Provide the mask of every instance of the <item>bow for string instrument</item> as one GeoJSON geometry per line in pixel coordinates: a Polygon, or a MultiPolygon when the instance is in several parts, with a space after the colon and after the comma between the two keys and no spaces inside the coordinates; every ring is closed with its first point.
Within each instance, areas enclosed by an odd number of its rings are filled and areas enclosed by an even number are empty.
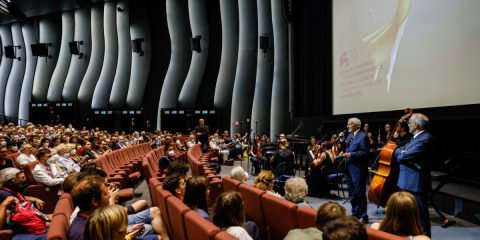
{"type": "MultiPolygon", "coordinates": [[[[371,181],[371,183],[368,192],[368,197],[369,201],[383,207],[386,206],[388,199],[395,190],[398,178],[398,163],[392,160],[394,150],[398,147],[394,141],[392,141],[393,134],[391,134],[387,140],[387,142],[380,152],[377,160],[378,162],[378,166],[371,181]]],[[[395,127],[395,131],[398,131],[400,127],[402,122],[407,121],[414,111],[408,107],[405,111],[406,114],[400,118],[395,127]]]]}

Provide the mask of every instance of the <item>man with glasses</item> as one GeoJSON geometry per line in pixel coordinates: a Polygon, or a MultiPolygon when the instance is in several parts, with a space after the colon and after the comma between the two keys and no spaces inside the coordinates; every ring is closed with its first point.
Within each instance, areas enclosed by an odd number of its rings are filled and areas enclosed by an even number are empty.
{"type": "Polygon", "coordinates": [[[402,147],[398,148],[394,151],[394,155],[399,163],[399,175],[397,185],[400,190],[408,191],[415,197],[419,211],[424,234],[430,237],[431,235],[431,228],[428,207],[428,195],[431,190],[430,162],[433,161],[435,140],[429,132],[425,131],[429,124],[429,120],[428,117],[420,113],[414,113],[410,118],[408,123],[409,131],[413,136],[409,143],[402,147]]]}
{"type": "Polygon", "coordinates": [[[8,148],[6,147],[0,147],[0,170],[3,169],[11,167],[13,167],[13,165],[12,160],[6,157],[6,156],[8,152],[8,148]]]}

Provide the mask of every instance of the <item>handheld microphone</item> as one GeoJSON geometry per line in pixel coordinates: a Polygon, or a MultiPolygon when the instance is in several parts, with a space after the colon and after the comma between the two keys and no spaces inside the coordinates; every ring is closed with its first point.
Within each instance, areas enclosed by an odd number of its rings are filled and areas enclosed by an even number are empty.
{"type": "Polygon", "coordinates": [[[336,137],[336,141],[337,141],[349,131],[347,130],[343,130],[345,131],[340,132],[337,138],[336,137]]]}

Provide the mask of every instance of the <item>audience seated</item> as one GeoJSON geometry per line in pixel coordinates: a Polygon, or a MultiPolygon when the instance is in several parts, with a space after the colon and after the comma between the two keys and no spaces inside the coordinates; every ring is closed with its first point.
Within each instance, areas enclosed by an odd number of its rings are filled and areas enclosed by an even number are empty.
{"type": "Polygon", "coordinates": [[[70,149],[67,145],[63,144],[61,144],[56,147],[58,156],[59,156],[58,160],[58,164],[64,168],[68,173],[79,172],[80,170],[80,166],[75,163],[70,157],[70,149]]]}
{"type": "Polygon", "coordinates": [[[328,222],[326,224],[323,228],[323,239],[326,240],[367,240],[368,238],[365,227],[357,218],[351,216],[349,217],[338,218],[328,222]]]}
{"type": "Polygon", "coordinates": [[[39,162],[34,168],[32,173],[34,178],[37,183],[46,185],[47,186],[56,186],[61,184],[64,180],[63,175],[62,177],[63,172],[57,170],[55,163],[55,158],[53,153],[48,149],[41,149],[37,155],[39,162]]]}
{"type": "Polygon", "coordinates": [[[208,182],[206,178],[202,176],[194,176],[187,181],[185,189],[185,195],[183,201],[189,208],[195,211],[205,219],[210,221],[210,216],[208,212],[208,208],[207,206],[209,193],[208,182]]]}
{"type": "Polygon", "coordinates": [[[130,240],[141,234],[143,228],[141,224],[137,224],[134,228],[128,229],[127,219],[127,215],[123,207],[116,205],[109,205],[111,206],[106,206],[96,209],[88,219],[85,225],[83,233],[83,239],[108,240],[130,240]]]}
{"type": "Polygon", "coordinates": [[[311,208],[310,204],[308,204],[305,200],[305,198],[308,192],[308,187],[305,180],[304,179],[299,177],[294,177],[296,178],[291,178],[286,181],[285,186],[285,199],[296,204],[300,207],[306,207],[311,208]]]}
{"type": "Polygon", "coordinates": [[[232,168],[230,175],[230,177],[239,181],[243,183],[245,183],[247,181],[248,177],[248,173],[240,166],[235,166],[237,167],[232,168]]]}
{"type": "Polygon", "coordinates": [[[168,175],[165,179],[162,184],[163,189],[169,191],[172,195],[177,197],[178,198],[183,201],[185,193],[186,182],[184,178],[178,173],[173,173],[175,174],[168,175]]]}
{"type": "Polygon", "coordinates": [[[281,195],[273,191],[274,185],[274,181],[275,177],[273,173],[270,171],[262,170],[254,180],[253,183],[254,187],[255,187],[266,192],[267,194],[271,194],[276,196],[281,197],[281,195]]]}
{"type": "Polygon", "coordinates": [[[32,153],[32,145],[28,144],[24,144],[20,149],[20,153],[16,160],[17,160],[18,165],[22,167],[24,165],[30,162],[38,161],[37,160],[37,159],[32,153]]]}
{"type": "Polygon", "coordinates": [[[382,222],[372,224],[371,228],[378,230],[387,232],[396,235],[408,237],[408,239],[425,240],[430,239],[430,238],[422,234],[422,232],[417,204],[413,195],[408,192],[396,192],[389,197],[385,211],[385,216],[382,222]]]}
{"type": "Polygon", "coordinates": [[[214,204],[212,212],[212,222],[222,230],[227,232],[233,236],[240,240],[260,239],[260,234],[258,226],[253,222],[246,222],[244,204],[240,194],[236,192],[231,191],[229,192],[224,192],[218,196],[214,204]]]}
{"type": "Polygon", "coordinates": [[[1,146],[0,149],[0,170],[5,168],[14,167],[13,164],[12,159],[10,159],[6,157],[8,150],[9,149],[5,146],[1,146]]]}
{"type": "Polygon", "coordinates": [[[330,201],[320,206],[318,209],[316,217],[316,227],[313,227],[305,229],[296,229],[290,230],[288,234],[285,238],[285,240],[306,239],[304,240],[313,239],[322,239],[322,232],[325,225],[329,222],[338,218],[343,218],[347,216],[346,209],[339,204],[335,202],[330,201]]]}
{"type": "MultiPolygon", "coordinates": [[[[92,176],[87,176],[80,180],[74,187],[71,193],[75,205],[79,207],[80,211],[72,223],[70,228],[69,239],[73,240],[77,239],[81,239],[82,233],[87,219],[95,209],[109,205],[115,204],[115,193],[119,192],[114,189],[110,188],[110,192],[105,184],[105,180],[99,176],[94,175],[92,176]]],[[[164,229],[159,210],[155,207],[151,208],[135,214],[128,215],[128,223],[130,228],[135,227],[139,223],[143,223],[145,227],[145,230],[142,236],[153,235],[156,237],[155,232],[161,235],[163,239],[169,239],[164,229]]]]}
{"type": "Polygon", "coordinates": [[[21,192],[25,178],[18,168],[6,168],[0,171],[0,182],[2,186],[0,189],[0,230],[2,226],[8,228],[13,229],[15,235],[13,239],[30,239],[45,238],[47,234],[47,221],[51,220],[51,216],[43,215],[39,210],[42,210],[45,202],[37,198],[29,196],[24,196],[21,192]],[[17,221],[11,219],[7,223],[6,219],[8,214],[6,210],[11,210],[16,207],[16,203],[35,204],[38,210],[32,208],[25,208],[32,217],[32,218],[28,220],[33,222],[31,223],[19,220],[17,221]]]}

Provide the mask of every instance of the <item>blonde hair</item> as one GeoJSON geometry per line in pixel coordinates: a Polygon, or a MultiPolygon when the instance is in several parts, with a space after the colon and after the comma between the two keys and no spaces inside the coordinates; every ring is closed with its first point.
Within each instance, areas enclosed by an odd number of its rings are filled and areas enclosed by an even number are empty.
{"type": "Polygon", "coordinates": [[[113,239],[115,232],[120,233],[127,231],[128,223],[127,213],[123,207],[118,205],[109,205],[111,206],[102,207],[97,209],[91,214],[86,223],[83,233],[82,239],[97,240],[108,240],[113,239]]]}
{"type": "Polygon", "coordinates": [[[291,178],[286,181],[285,186],[285,199],[286,199],[294,203],[296,203],[303,202],[308,192],[308,186],[303,178],[297,177],[293,178],[291,178]]]}
{"type": "Polygon", "coordinates": [[[273,173],[270,171],[262,170],[254,180],[253,183],[255,187],[261,190],[266,191],[270,190],[269,188],[273,182],[275,177],[273,173]]]}
{"type": "Polygon", "coordinates": [[[386,207],[384,220],[380,223],[379,230],[397,235],[406,236],[414,235],[413,236],[421,235],[422,233],[420,223],[420,219],[417,205],[416,201],[414,197],[411,193],[407,192],[396,192],[390,196],[386,207]]]}

